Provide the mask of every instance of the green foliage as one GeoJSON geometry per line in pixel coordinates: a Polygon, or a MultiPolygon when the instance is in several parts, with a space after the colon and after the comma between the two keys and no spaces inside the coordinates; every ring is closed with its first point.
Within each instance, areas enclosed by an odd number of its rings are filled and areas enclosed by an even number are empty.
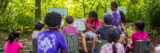
{"type": "MultiPolygon", "coordinates": [[[[75,18],[79,18],[79,17],[83,18],[87,18],[89,12],[94,10],[95,11],[98,13],[98,17],[102,19],[102,15],[107,12],[106,8],[110,8],[110,3],[115,0],[41,0],[41,17],[40,19],[36,19],[35,16],[35,9],[37,9],[37,7],[35,7],[35,0],[10,0],[7,7],[4,11],[4,14],[0,16],[0,30],[6,32],[10,32],[10,31],[15,29],[16,30],[20,30],[21,32],[28,31],[33,31],[34,26],[37,21],[42,20],[43,20],[45,16],[48,12],[48,9],[51,7],[64,8],[68,8],[68,15],[70,15],[74,17],[75,18]]],[[[135,22],[137,20],[144,20],[146,24],[145,31],[146,29],[149,33],[151,26],[151,21],[154,21],[150,18],[157,17],[157,18],[153,20],[155,20],[160,17],[159,14],[160,14],[159,5],[157,1],[157,4],[153,4],[155,3],[155,0],[117,0],[119,4],[119,6],[127,6],[127,12],[126,17],[129,22],[135,22]],[[151,11],[153,10],[154,12],[151,11]]],[[[63,17],[65,17],[64,15],[63,17]]]]}
{"type": "Polygon", "coordinates": [[[151,30],[149,34],[152,36],[150,37],[155,37],[157,34],[157,30],[151,30]]]}
{"type": "Polygon", "coordinates": [[[150,15],[151,21],[153,23],[150,23],[154,26],[160,26],[159,22],[160,20],[160,0],[156,1],[158,0],[156,0],[150,3],[149,4],[148,14],[150,15]]]}

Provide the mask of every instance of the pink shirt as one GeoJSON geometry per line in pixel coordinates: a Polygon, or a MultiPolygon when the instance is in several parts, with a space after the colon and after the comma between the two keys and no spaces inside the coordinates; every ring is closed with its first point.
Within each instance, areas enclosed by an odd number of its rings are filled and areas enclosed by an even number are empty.
{"type": "MultiPolygon", "coordinates": [[[[100,53],[113,53],[112,46],[114,45],[112,43],[108,43],[104,45],[103,45],[100,51],[100,53]]],[[[125,53],[124,46],[122,44],[118,43],[116,45],[115,43],[117,53],[125,53]]]]}
{"type": "Polygon", "coordinates": [[[4,48],[4,53],[19,53],[19,49],[23,48],[22,44],[18,42],[14,41],[14,43],[13,41],[11,45],[9,42],[6,42],[4,48]]]}
{"type": "MultiPolygon", "coordinates": [[[[95,21],[91,22],[88,18],[86,21],[87,24],[91,27],[93,27],[95,24],[94,30],[95,29],[96,29],[100,27],[101,27],[102,23],[102,22],[98,17],[98,20],[96,24],[95,23],[95,21]]],[[[90,29],[86,30],[89,31],[90,31],[90,29]]]]}
{"type": "Polygon", "coordinates": [[[67,26],[63,28],[62,33],[72,34],[77,35],[78,38],[79,33],[78,29],[75,27],[71,26],[67,26]]]}
{"type": "Polygon", "coordinates": [[[135,46],[135,44],[137,40],[147,40],[148,36],[148,34],[147,33],[142,31],[139,31],[132,34],[132,40],[133,44],[131,48],[131,50],[133,50],[135,46]]]}

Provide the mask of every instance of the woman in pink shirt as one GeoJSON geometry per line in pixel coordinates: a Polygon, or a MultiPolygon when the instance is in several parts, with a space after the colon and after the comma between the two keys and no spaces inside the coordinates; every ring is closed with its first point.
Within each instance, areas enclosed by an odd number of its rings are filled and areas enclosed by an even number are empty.
{"type": "MultiPolygon", "coordinates": [[[[88,53],[86,45],[86,40],[92,40],[94,33],[96,30],[96,28],[97,30],[100,26],[101,28],[102,22],[98,17],[97,13],[95,11],[91,11],[90,13],[89,11],[89,15],[88,19],[87,19],[85,24],[87,28],[87,32],[83,33],[82,36],[82,43],[85,53],[88,53]]],[[[94,52],[93,50],[92,52],[94,52]]]]}
{"type": "Polygon", "coordinates": [[[23,48],[22,44],[18,42],[19,38],[19,33],[18,33],[15,31],[14,31],[10,33],[8,38],[8,42],[5,43],[4,49],[4,53],[22,53],[22,48],[23,48]]]}
{"type": "MultiPolygon", "coordinates": [[[[138,32],[133,33],[132,36],[132,42],[133,42],[131,46],[131,43],[129,44],[128,45],[131,51],[133,51],[135,46],[136,41],[139,40],[147,40],[148,36],[147,32],[144,32],[144,29],[145,25],[143,21],[136,21],[135,28],[135,30],[138,32]]],[[[128,50],[125,52],[130,52],[128,50]]]]}

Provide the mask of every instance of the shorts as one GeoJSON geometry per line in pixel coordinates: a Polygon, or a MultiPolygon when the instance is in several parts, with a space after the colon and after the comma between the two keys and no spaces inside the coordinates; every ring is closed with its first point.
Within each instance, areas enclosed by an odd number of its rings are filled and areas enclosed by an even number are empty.
{"type": "Polygon", "coordinates": [[[89,32],[85,32],[85,34],[89,35],[90,40],[92,40],[94,33],[91,31],[87,31],[89,32]]]}
{"type": "Polygon", "coordinates": [[[35,37],[32,42],[33,47],[32,45],[33,49],[33,53],[37,53],[37,39],[35,37]]]}

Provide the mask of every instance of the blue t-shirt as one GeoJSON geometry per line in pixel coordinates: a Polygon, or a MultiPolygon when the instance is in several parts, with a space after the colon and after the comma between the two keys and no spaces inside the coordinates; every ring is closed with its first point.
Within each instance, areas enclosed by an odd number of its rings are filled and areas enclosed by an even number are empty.
{"type": "Polygon", "coordinates": [[[68,49],[66,42],[64,38],[64,35],[59,32],[56,31],[46,30],[40,33],[39,34],[37,38],[37,45],[38,43],[37,53],[58,53],[59,49],[59,47],[62,51],[68,49]]]}

